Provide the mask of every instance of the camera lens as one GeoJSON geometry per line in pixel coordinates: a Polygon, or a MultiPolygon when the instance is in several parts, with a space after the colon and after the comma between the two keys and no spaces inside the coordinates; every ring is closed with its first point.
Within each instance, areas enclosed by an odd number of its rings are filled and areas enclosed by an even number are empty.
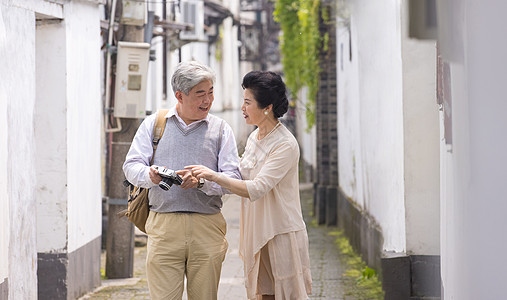
{"type": "Polygon", "coordinates": [[[161,188],[166,191],[169,190],[170,186],[170,185],[162,181],[162,182],[159,183],[160,188],[161,188]]]}
{"type": "Polygon", "coordinates": [[[160,188],[161,188],[166,191],[169,190],[172,185],[172,183],[168,178],[162,177],[162,181],[159,184],[160,188]]]}

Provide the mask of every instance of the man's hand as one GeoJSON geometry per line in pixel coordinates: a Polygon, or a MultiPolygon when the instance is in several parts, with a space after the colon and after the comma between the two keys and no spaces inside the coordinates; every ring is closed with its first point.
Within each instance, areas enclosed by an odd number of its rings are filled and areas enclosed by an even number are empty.
{"type": "Polygon", "coordinates": [[[150,179],[153,183],[158,185],[162,180],[162,178],[159,174],[158,176],[158,172],[153,165],[152,167],[151,165],[149,173],[150,179]]]}
{"type": "Polygon", "coordinates": [[[176,170],[178,171],[174,171],[182,178],[183,181],[181,185],[179,186],[183,189],[196,188],[198,184],[198,178],[194,177],[190,171],[188,170],[176,170]]]}

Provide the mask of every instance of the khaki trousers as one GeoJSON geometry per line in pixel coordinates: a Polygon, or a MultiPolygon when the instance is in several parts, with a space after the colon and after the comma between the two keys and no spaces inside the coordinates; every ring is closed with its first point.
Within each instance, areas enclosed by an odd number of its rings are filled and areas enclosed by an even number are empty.
{"type": "Polygon", "coordinates": [[[156,300],[160,299],[169,300],[182,298],[185,275],[187,279],[187,294],[189,300],[216,299],[221,270],[228,246],[225,236],[226,232],[226,221],[221,213],[210,215],[194,213],[162,213],[150,212],[146,225],[146,231],[148,236],[147,255],[147,277],[151,300],[156,300]]]}

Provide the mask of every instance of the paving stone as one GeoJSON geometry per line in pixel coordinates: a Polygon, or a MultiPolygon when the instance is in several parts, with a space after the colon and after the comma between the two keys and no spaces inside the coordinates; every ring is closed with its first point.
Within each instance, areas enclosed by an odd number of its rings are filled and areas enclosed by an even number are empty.
{"type": "MultiPolygon", "coordinates": [[[[336,228],[323,226],[312,226],[313,194],[311,189],[312,185],[303,185],[301,197],[303,211],[308,230],[310,250],[311,267],[313,284],[312,286],[313,292],[308,299],[345,300],[356,300],[345,294],[343,286],[346,283],[342,276],[346,269],[340,258],[340,254],[334,242],[335,237],[328,234],[336,228]]],[[[223,213],[228,225],[227,238],[229,243],[229,247],[222,271],[218,295],[219,300],[239,300],[246,299],[246,292],[243,281],[243,264],[238,254],[239,240],[239,221],[240,201],[237,196],[227,195],[224,199],[223,213]]],[[[145,261],[146,255],[145,236],[137,232],[134,268],[134,279],[114,280],[102,280],[102,285],[93,292],[86,295],[80,299],[149,299],[149,292],[145,272],[145,261]]],[[[183,299],[187,299],[185,294],[183,299]]]]}

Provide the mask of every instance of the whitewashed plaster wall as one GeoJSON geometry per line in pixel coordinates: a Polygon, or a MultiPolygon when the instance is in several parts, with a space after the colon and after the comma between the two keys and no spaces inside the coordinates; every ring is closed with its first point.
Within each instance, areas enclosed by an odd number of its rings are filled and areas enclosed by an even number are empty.
{"type": "MultiPolygon", "coordinates": [[[[363,209],[373,216],[382,229],[384,240],[384,250],[402,252],[406,251],[404,190],[403,173],[403,120],[402,83],[401,38],[401,9],[399,1],[360,1],[346,1],[349,8],[352,52],[350,62],[346,62],[349,56],[348,50],[341,58],[337,56],[337,61],[343,60],[343,70],[338,67],[339,97],[338,119],[348,120],[346,125],[338,123],[338,135],[341,139],[345,136],[355,136],[350,143],[338,143],[340,186],[346,195],[350,197],[363,209]],[[351,77],[344,77],[347,72],[351,77]]],[[[349,42],[339,35],[344,30],[338,30],[337,45],[344,44],[344,50],[349,42]]]]}
{"type": "MultiPolygon", "coordinates": [[[[10,227],[8,222],[10,214],[10,210],[7,184],[8,180],[7,167],[8,169],[8,155],[7,142],[8,138],[7,121],[7,95],[4,84],[0,83],[0,145],[5,145],[0,147],[0,171],[0,220],[2,220],[0,228],[0,284],[8,277],[9,237],[9,231],[10,227]]],[[[0,37],[0,44],[4,42],[0,37]]],[[[3,53],[3,48],[0,52],[3,53]]],[[[2,19],[1,14],[0,19],[2,19]]]]}
{"type": "MultiPolygon", "coordinates": [[[[193,42],[186,45],[181,48],[181,61],[197,60],[210,66],[216,72],[216,80],[214,88],[214,101],[210,113],[214,114],[224,119],[233,129],[237,144],[240,145],[246,142],[248,131],[246,124],[244,122],[240,108],[242,104],[243,94],[241,87],[241,83],[243,74],[241,75],[238,48],[238,30],[237,26],[233,24],[232,18],[226,18],[221,25],[221,43],[209,45],[207,41],[201,42],[193,42]]],[[[175,50],[170,57],[168,69],[169,73],[167,78],[171,78],[173,72],[180,59],[175,50]]],[[[233,14],[239,14],[239,4],[232,1],[228,3],[226,2],[222,3],[229,8],[233,14]]],[[[171,85],[169,87],[170,95],[168,95],[168,107],[176,104],[171,85]]]]}
{"type": "MultiPolygon", "coordinates": [[[[167,95],[163,95],[163,66],[164,62],[163,57],[163,38],[159,36],[160,37],[154,37],[151,41],[151,50],[154,50],[156,59],[154,61],[150,61],[148,71],[147,105],[146,109],[154,112],[158,109],[169,108],[175,105],[175,98],[171,95],[173,94],[170,83],[170,77],[167,78],[167,95]]],[[[163,7],[162,3],[152,2],[147,2],[148,10],[153,11],[156,16],[163,16],[163,7]]],[[[170,58],[167,62],[168,66],[168,72],[170,65],[170,58]]]]}
{"type": "Polygon", "coordinates": [[[97,4],[85,1],[73,1],[65,5],[65,20],[67,36],[66,41],[66,48],[67,66],[66,70],[67,80],[67,129],[68,151],[67,161],[68,183],[68,251],[72,252],[89,242],[100,237],[101,233],[101,203],[102,199],[101,182],[101,136],[102,104],[100,89],[100,49],[101,45],[100,26],[100,14],[97,4]]]}
{"type": "Polygon", "coordinates": [[[217,80],[219,91],[215,98],[217,104],[213,104],[212,112],[227,121],[234,130],[236,141],[238,145],[245,144],[247,137],[247,127],[244,121],[241,109],[243,97],[243,92],[241,85],[243,74],[240,73],[240,67],[238,47],[238,27],[234,25],[232,18],[226,18],[221,25],[222,31],[222,42],[213,46],[214,50],[221,52],[221,56],[211,55],[210,59],[211,61],[210,65],[217,71],[217,80]]]}
{"type": "MultiPolygon", "coordinates": [[[[8,191],[8,153],[8,112],[8,98],[6,81],[2,80],[0,83],[0,218],[1,222],[0,231],[0,284],[6,280],[8,276],[9,240],[9,234],[10,226],[9,222],[10,218],[10,209],[8,191]]],[[[4,6],[0,5],[0,54],[3,58],[7,51],[7,29],[4,20],[2,11],[7,9],[4,6]]],[[[6,66],[5,66],[1,60],[0,65],[4,71],[6,66]]]]}
{"type": "Polygon", "coordinates": [[[38,29],[36,25],[36,16],[41,14],[55,18],[64,18],[62,4],[43,1],[1,1],[0,6],[0,58],[1,81],[0,88],[1,124],[0,139],[5,142],[0,143],[0,185],[4,191],[0,200],[1,219],[0,234],[0,284],[8,277],[9,299],[37,299],[37,252],[61,250],[66,247],[70,252],[100,235],[101,220],[100,161],[100,139],[101,109],[99,72],[100,38],[97,4],[92,1],[74,1],[67,3],[65,24],[54,22],[52,30],[38,29]],[[84,186],[97,188],[84,190],[84,186]],[[71,102],[65,104],[64,97],[71,102]],[[67,237],[66,225],[70,233],[67,237]],[[67,45],[70,40],[74,45],[67,45]],[[68,182],[67,196],[65,189],[68,182]],[[65,116],[67,107],[69,115],[65,116]],[[51,99],[42,96],[55,97],[51,99]]]}
{"type": "Polygon", "coordinates": [[[439,116],[436,95],[436,40],[416,40],[408,37],[408,1],[402,1],[402,30],[403,96],[404,161],[405,211],[407,254],[440,255],[440,225],[439,140],[439,116]]]}
{"type": "Polygon", "coordinates": [[[158,109],[167,108],[167,100],[172,92],[169,83],[167,89],[167,95],[164,95],[163,90],[163,62],[162,58],[161,53],[163,53],[163,40],[161,37],[157,37],[152,40],[151,50],[154,50],[156,54],[156,58],[155,61],[149,61],[148,71],[147,94],[146,110],[152,111],[153,113],[158,109]]]}
{"type": "MultiPolygon", "coordinates": [[[[210,57],[209,52],[208,43],[205,39],[205,41],[198,41],[187,44],[181,47],[181,60],[184,61],[195,60],[199,61],[204,64],[210,65],[210,57]]],[[[176,66],[177,62],[176,64],[173,66],[176,66]]]]}
{"type": "Polygon", "coordinates": [[[34,128],[37,152],[36,168],[37,172],[37,251],[45,253],[54,252],[61,253],[67,250],[67,202],[68,196],[67,183],[67,135],[66,74],[66,41],[65,26],[63,22],[37,25],[36,34],[36,98],[34,128]]]}
{"type": "Polygon", "coordinates": [[[360,205],[363,206],[365,201],[363,177],[362,173],[363,166],[360,127],[360,114],[361,106],[359,96],[359,65],[357,61],[356,53],[351,54],[350,41],[351,40],[349,21],[350,16],[345,10],[343,17],[339,17],[337,21],[337,63],[337,85],[338,137],[339,184],[344,193],[360,205]],[[347,141],[345,144],[339,141],[347,141]]]}
{"type": "MultiPolygon", "coordinates": [[[[303,87],[298,94],[298,100],[296,103],[296,137],[298,141],[300,148],[300,156],[303,160],[314,168],[317,164],[317,151],[316,126],[314,126],[308,131],[308,123],[306,117],[306,105],[308,102],[307,95],[308,87],[303,87]]],[[[313,174],[313,170],[309,173],[313,174]]]]}
{"type": "Polygon", "coordinates": [[[452,103],[452,145],[442,144],[442,211],[441,220],[442,234],[441,238],[442,252],[441,256],[443,295],[443,299],[505,299],[504,275],[507,264],[505,260],[507,249],[507,241],[505,237],[507,202],[507,140],[505,134],[507,127],[507,101],[505,101],[507,76],[505,69],[507,62],[507,41],[504,37],[507,23],[504,13],[507,8],[507,3],[489,0],[460,1],[438,2],[439,30],[439,40],[443,57],[450,64],[452,103]]]}
{"type": "Polygon", "coordinates": [[[34,55],[35,35],[35,16],[33,11],[0,2],[0,69],[2,81],[0,89],[2,112],[2,123],[0,151],[0,161],[2,165],[0,179],[0,186],[5,187],[0,202],[2,210],[1,226],[0,267],[0,283],[8,276],[8,285],[9,299],[37,299],[37,260],[36,241],[35,162],[36,153],[33,122],[35,98],[35,59],[34,55]]]}
{"type": "Polygon", "coordinates": [[[37,26],[37,86],[36,125],[38,185],[37,199],[38,205],[38,252],[72,252],[101,235],[101,193],[100,172],[101,134],[100,59],[100,46],[99,17],[97,6],[84,2],[74,1],[65,6],[65,21],[58,23],[50,23],[37,26]]]}

